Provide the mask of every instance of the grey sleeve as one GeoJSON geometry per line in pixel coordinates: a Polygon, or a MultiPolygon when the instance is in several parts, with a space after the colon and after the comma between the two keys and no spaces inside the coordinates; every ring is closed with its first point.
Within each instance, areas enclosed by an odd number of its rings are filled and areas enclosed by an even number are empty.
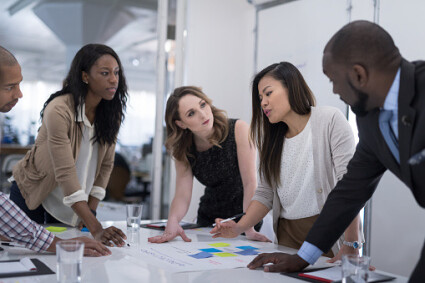
{"type": "Polygon", "coordinates": [[[263,178],[259,178],[259,183],[252,200],[254,200],[258,201],[264,205],[269,209],[271,210],[272,208],[274,195],[273,188],[270,187],[267,183],[261,179],[263,178]]]}
{"type": "Polygon", "coordinates": [[[354,136],[350,126],[346,119],[340,111],[335,111],[335,112],[332,118],[332,123],[330,123],[330,142],[332,157],[332,161],[334,164],[335,171],[335,175],[338,181],[342,179],[343,175],[347,172],[347,166],[349,162],[352,158],[355,150],[355,145],[354,136]]]}

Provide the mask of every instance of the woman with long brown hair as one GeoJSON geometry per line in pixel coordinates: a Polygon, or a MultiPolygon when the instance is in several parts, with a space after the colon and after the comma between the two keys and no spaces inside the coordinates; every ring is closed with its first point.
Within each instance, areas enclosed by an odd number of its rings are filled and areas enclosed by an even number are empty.
{"type": "MultiPolygon", "coordinates": [[[[211,100],[198,87],[186,86],[175,89],[167,102],[165,117],[167,130],[166,147],[175,161],[176,173],[176,193],[172,202],[166,228],[163,235],[149,238],[149,242],[159,243],[172,240],[179,235],[186,241],[191,241],[185,234],[179,223],[188,211],[191,199],[194,175],[205,187],[205,194],[201,197],[197,217],[197,223],[201,226],[211,226],[217,217],[227,218],[243,212],[251,201],[256,185],[256,152],[255,148],[249,141],[249,125],[242,120],[228,119],[223,110],[214,107],[211,100]]],[[[255,232],[252,227],[246,231],[247,235],[255,232]]],[[[253,226],[262,220],[261,219],[252,225],[253,226]]]]}
{"type": "MultiPolygon", "coordinates": [[[[234,237],[248,229],[271,210],[273,214],[273,227],[279,244],[299,249],[318,215],[329,193],[346,172],[346,167],[354,151],[354,137],[348,122],[339,110],[331,107],[315,107],[315,98],[298,69],[290,63],[282,62],[266,67],[254,77],[252,88],[252,106],[251,137],[258,148],[260,160],[259,168],[260,183],[244,217],[238,223],[230,222],[221,224],[217,218],[217,227],[210,232],[216,237],[234,237]]],[[[342,253],[352,253],[357,251],[352,247],[354,242],[362,242],[359,215],[345,231],[345,238],[326,255],[332,257],[338,254],[333,260],[338,259],[342,253]]]]}

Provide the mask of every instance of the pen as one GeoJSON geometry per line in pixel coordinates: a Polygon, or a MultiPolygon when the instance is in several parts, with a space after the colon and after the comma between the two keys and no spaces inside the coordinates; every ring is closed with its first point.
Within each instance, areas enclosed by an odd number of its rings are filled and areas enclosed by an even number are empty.
{"type": "MultiPolygon", "coordinates": [[[[240,217],[246,214],[247,213],[242,213],[235,215],[231,217],[220,221],[220,223],[224,223],[235,219],[240,217]]],[[[213,226],[214,228],[216,225],[216,223],[214,223],[213,226]]]]}
{"type": "Polygon", "coordinates": [[[2,242],[4,241],[0,242],[0,245],[4,246],[15,247],[25,248],[25,246],[24,245],[13,242],[2,242]]]}
{"type": "Polygon", "coordinates": [[[417,165],[425,161],[425,149],[424,149],[419,152],[413,155],[408,161],[409,165],[417,165]]]}

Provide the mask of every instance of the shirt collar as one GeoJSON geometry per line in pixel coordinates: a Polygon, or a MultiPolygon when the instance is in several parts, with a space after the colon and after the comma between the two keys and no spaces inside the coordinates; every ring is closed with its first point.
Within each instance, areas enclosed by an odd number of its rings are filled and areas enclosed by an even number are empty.
{"type": "Polygon", "coordinates": [[[85,114],[85,103],[81,104],[80,104],[77,109],[77,122],[83,122],[85,126],[90,127],[88,128],[93,128],[93,126],[88,119],[85,114]]]}
{"type": "Polygon", "coordinates": [[[389,91],[384,102],[383,109],[386,110],[397,111],[398,107],[398,99],[400,83],[400,71],[401,69],[399,68],[389,91]]]}

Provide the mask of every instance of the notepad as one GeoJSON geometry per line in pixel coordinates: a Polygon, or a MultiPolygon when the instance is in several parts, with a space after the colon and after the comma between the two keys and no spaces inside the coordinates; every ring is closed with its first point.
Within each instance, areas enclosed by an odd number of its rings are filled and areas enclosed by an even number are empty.
{"type": "Polygon", "coordinates": [[[227,247],[231,245],[227,243],[223,243],[219,242],[221,243],[217,243],[209,244],[209,245],[217,248],[218,247],[227,247]]]}
{"type": "Polygon", "coordinates": [[[236,254],[243,255],[256,255],[260,253],[258,252],[253,249],[245,249],[247,250],[238,251],[240,252],[235,252],[236,254]]]}
{"type": "Polygon", "coordinates": [[[232,253],[223,252],[221,253],[214,253],[215,256],[224,257],[233,257],[238,256],[232,253]]]}
{"type": "Polygon", "coordinates": [[[211,253],[205,252],[201,252],[193,255],[188,255],[194,258],[199,259],[209,258],[213,256],[211,253]]]}
{"type": "MultiPolygon", "coordinates": [[[[329,282],[338,281],[342,280],[342,271],[341,266],[335,266],[330,268],[329,268],[311,272],[307,272],[298,274],[298,276],[313,279],[324,282],[329,282]]],[[[388,276],[386,275],[371,271],[369,271],[369,275],[368,282],[379,282],[388,281],[394,279],[395,277],[388,276]]]]}
{"type": "Polygon", "coordinates": [[[51,232],[63,232],[67,230],[67,228],[65,227],[58,227],[54,226],[50,226],[45,229],[51,232]]]}
{"type": "Polygon", "coordinates": [[[18,261],[12,261],[14,262],[8,261],[4,262],[0,262],[0,274],[8,274],[15,273],[28,272],[32,272],[37,271],[37,269],[30,259],[26,257],[18,261]]]}
{"type": "MultiPolygon", "coordinates": [[[[161,221],[163,222],[157,222],[146,224],[141,224],[140,226],[143,228],[147,228],[161,230],[165,230],[167,223],[166,221],[161,221]]],[[[178,224],[184,229],[192,229],[200,227],[201,226],[195,223],[191,223],[183,221],[182,221],[178,224]]]]}

